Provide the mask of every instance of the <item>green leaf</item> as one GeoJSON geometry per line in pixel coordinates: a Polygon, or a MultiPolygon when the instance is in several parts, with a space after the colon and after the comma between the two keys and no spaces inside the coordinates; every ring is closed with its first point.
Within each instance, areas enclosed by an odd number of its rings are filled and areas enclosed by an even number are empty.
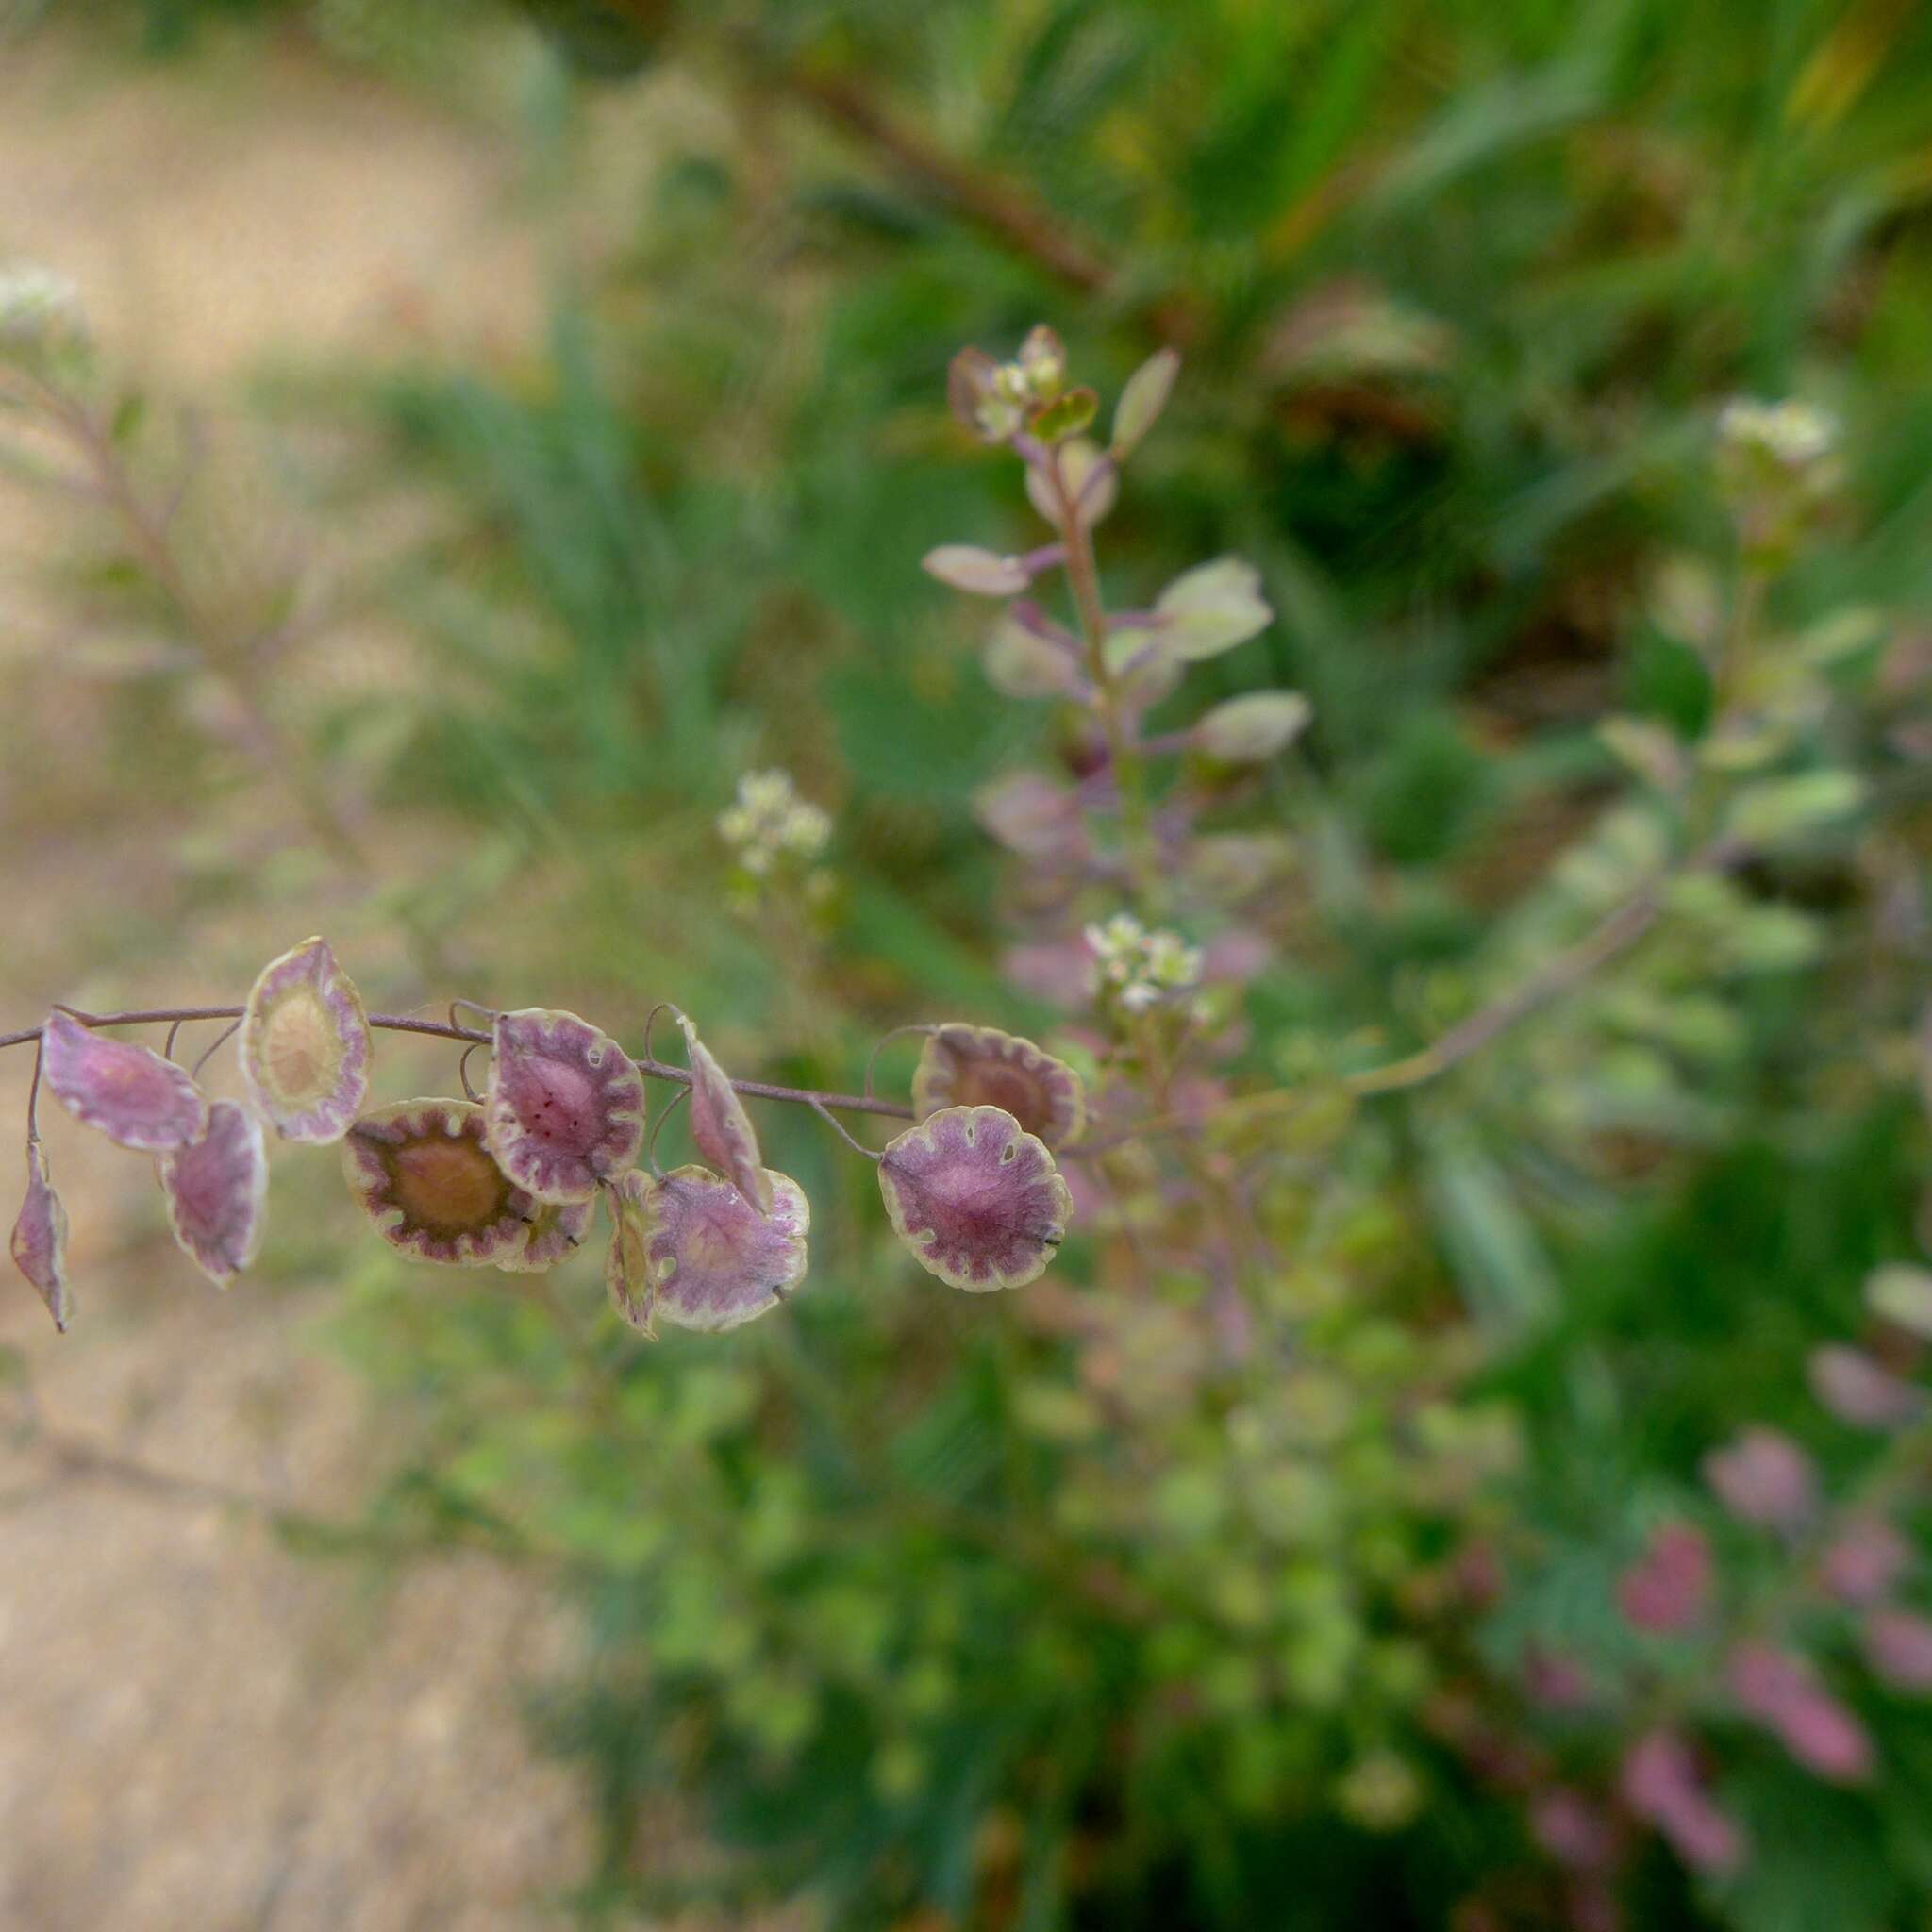
{"type": "Polygon", "coordinates": [[[1867,788],[1856,774],[1840,770],[1822,770],[1757,784],[1740,792],[1733,803],[1727,822],[1728,834],[1748,845],[1762,847],[1801,839],[1856,812],[1865,801],[1867,788]]]}
{"type": "Polygon", "coordinates": [[[1124,461],[1154,425],[1170,399],[1180,367],[1179,354],[1172,348],[1161,348],[1141,365],[1127,380],[1118,400],[1112,425],[1111,444],[1116,460],[1124,461]]]}
{"type": "Polygon", "coordinates": [[[1084,386],[1071,390],[1041,408],[1031,417],[1028,426],[1034,437],[1043,443],[1053,444],[1081,433],[1093,423],[1098,408],[1098,396],[1091,388],[1084,386]]]}

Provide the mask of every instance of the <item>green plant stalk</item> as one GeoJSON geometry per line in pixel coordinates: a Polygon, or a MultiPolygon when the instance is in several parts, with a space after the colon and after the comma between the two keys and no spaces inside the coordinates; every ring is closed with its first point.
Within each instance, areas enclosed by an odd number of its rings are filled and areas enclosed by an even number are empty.
{"type": "Polygon", "coordinates": [[[1059,511],[1059,528],[1065,552],[1067,575],[1080,625],[1087,671],[1095,693],[1095,710],[1101,725],[1119,798],[1124,853],[1136,892],[1143,910],[1157,910],[1164,895],[1157,850],[1154,841],[1144,763],[1124,715],[1106,650],[1108,629],[1091,530],[1080,515],[1056,449],[1048,454],[1049,469],[1059,511]]]}

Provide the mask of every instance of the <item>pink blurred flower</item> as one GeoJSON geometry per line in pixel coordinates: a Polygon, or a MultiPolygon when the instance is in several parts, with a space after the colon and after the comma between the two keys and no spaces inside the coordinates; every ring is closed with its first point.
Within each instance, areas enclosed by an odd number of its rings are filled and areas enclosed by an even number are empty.
{"type": "Polygon", "coordinates": [[[1890,1430],[1912,1420],[1923,1408],[1923,1392],[1878,1364],[1861,1350],[1842,1344],[1827,1344],[1813,1351],[1807,1363],[1807,1381],[1816,1399],[1834,1416],[1852,1426],[1890,1430]]]}
{"type": "Polygon", "coordinates": [[[1626,1755],[1622,1768],[1621,1791],[1632,1810],[1652,1824],[1688,1864],[1703,1872],[1723,1873],[1734,1869],[1743,1857],[1744,1842],[1740,1828],[1707,1796],[1691,1748],[1678,1734],[1657,1730],[1638,1741],[1626,1755]]]}
{"type": "Polygon", "coordinates": [[[1639,1630],[1654,1633],[1678,1633],[1699,1622],[1707,1605],[1713,1576],[1708,1543],[1701,1532],[1687,1524],[1672,1523],[1656,1529],[1640,1559],[1624,1571],[1617,1585],[1617,1601],[1626,1620],[1639,1630]]]}
{"type": "Polygon", "coordinates": [[[1555,1859],[1577,1871],[1595,1871],[1609,1862],[1614,1851],[1615,1834],[1610,1821],[1601,1808],[1573,1788],[1556,1788],[1536,1800],[1530,1814],[1531,1828],[1538,1841],[1555,1859]]]}
{"type": "Polygon", "coordinates": [[[1727,1447],[1707,1453],[1702,1463],[1704,1477],[1713,1492],[1736,1518],[1764,1526],[1790,1529],[1800,1525],[1815,1508],[1817,1484],[1813,1465],[1806,1452],[1782,1432],[1759,1426],[1746,1429],[1727,1447]]]}
{"type": "Polygon", "coordinates": [[[1537,1704],[1549,1710],[1577,1709],[1591,1703],[1593,1690],[1587,1673],[1577,1661],[1557,1652],[1536,1650],[1524,1659],[1524,1682],[1527,1694],[1537,1704]]]}
{"type": "Polygon", "coordinates": [[[1004,974],[1016,988],[1050,1005],[1071,1008],[1084,1007],[1089,997],[1091,958],[1082,941],[1072,941],[1015,944],[1007,950],[1002,960],[1004,974]]]}
{"type": "Polygon", "coordinates": [[[1858,1783],[1871,1774],[1873,1754],[1869,1738],[1856,1715],[1820,1686],[1803,1660],[1762,1642],[1746,1642],[1732,1654],[1729,1674],[1732,1692],[1740,1709],[1771,1729],[1795,1760],[1821,1777],[1836,1783],[1858,1783]]]}
{"type": "Polygon", "coordinates": [[[1853,1518],[1841,1526],[1821,1557],[1818,1579],[1827,1593],[1848,1605],[1869,1605],[1887,1595],[1910,1562],[1910,1549],[1905,1539],[1888,1523],[1875,1517],[1853,1518]]]}
{"type": "Polygon", "coordinates": [[[1913,1612],[1896,1608],[1883,1608],[1873,1611],[1864,1621],[1862,1635],[1866,1657],[1874,1674],[1894,1690],[1915,1692],[1932,1690],[1932,1621],[1913,1612]]]}

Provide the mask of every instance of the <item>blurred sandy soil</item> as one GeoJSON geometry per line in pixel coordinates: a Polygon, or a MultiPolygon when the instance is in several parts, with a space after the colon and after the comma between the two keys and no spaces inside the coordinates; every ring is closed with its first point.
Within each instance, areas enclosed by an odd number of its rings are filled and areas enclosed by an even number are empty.
{"type": "MultiPolygon", "coordinates": [[[[419,1565],[382,1584],[362,1567],[291,1556],[249,1515],[187,1490],[148,1491],[124,1479],[58,1472],[0,1437],[0,1925],[8,1932],[285,1932],[494,1927],[558,1923],[546,1902],[583,1864],[570,1779],[529,1750],[517,1711],[518,1690],[565,1655],[566,1623],[535,1584],[479,1557],[419,1565]]],[[[397,332],[461,346],[526,328],[540,308],[535,244],[516,223],[510,160],[485,134],[289,48],[182,70],[138,68],[76,36],[0,44],[0,250],[49,260],[82,283],[100,335],[162,379],[215,396],[260,357],[377,347],[397,332]]],[[[11,1269],[0,1296],[0,1341],[25,1351],[44,1412],[62,1429],[175,1474],[343,1516],[383,1461],[384,1429],[360,1385],[319,1347],[310,1330],[331,1305],[328,1279],[214,1295],[173,1251],[112,1204],[141,1191],[139,1162],[54,1119],[46,1134],[74,1217],[82,1320],[63,1342],[11,1269]]],[[[12,1025],[54,993],[91,997],[81,953],[90,920],[163,912],[170,885],[132,806],[121,821],[54,830],[0,857],[0,887],[12,906],[42,908],[0,939],[0,1024],[12,1025]]],[[[110,989],[119,997],[181,997],[181,968],[162,958],[110,989]]],[[[11,492],[0,569],[34,548],[33,512],[11,492]]],[[[229,910],[214,956],[289,944],[286,931],[245,935],[229,910]]],[[[0,1120],[20,1118],[27,1056],[0,1064],[0,1120]]],[[[0,678],[17,684],[25,624],[0,624],[0,678]]],[[[0,580],[0,616],[29,613],[29,591],[0,580]]],[[[18,1156],[0,1152],[9,1213],[18,1156]]]]}

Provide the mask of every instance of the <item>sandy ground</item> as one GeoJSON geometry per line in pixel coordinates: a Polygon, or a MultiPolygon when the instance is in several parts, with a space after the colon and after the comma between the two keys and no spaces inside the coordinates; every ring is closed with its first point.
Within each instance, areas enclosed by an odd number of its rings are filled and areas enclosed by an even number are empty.
{"type": "MultiPolygon", "coordinates": [[[[45,1413],[62,1428],[189,1480],[176,1490],[56,1470],[0,1433],[0,1924],[9,1932],[335,1932],[556,1924],[549,1900],[583,1868],[577,1796],[566,1773],[532,1754],[518,1719],[519,1690],[568,1655],[569,1621],[531,1585],[478,1557],[425,1563],[378,1587],[362,1567],[292,1557],[251,1516],[194,1492],[201,1480],[346,1514],[381,1464],[384,1438],[362,1388],[314,1341],[329,1288],[214,1296],[171,1254],[127,1245],[109,1217],[75,1230],[84,1319],[59,1341],[24,1282],[0,1289],[0,1342],[24,1354],[45,1413]]],[[[514,158],[489,135],[291,49],[223,50],[203,69],[138,69],[68,37],[0,45],[0,252],[47,259],[82,282],[99,332],[169,382],[217,394],[271,347],[278,357],[374,347],[398,333],[460,348],[521,336],[541,308],[537,245],[516,221],[514,158]]],[[[132,824],[80,839],[78,851],[0,859],[8,900],[52,908],[16,944],[0,939],[0,1013],[35,1011],[49,964],[92,892],[161,893],[132,824]]],[[[74,1194],[125,1191],[129,1157],[83,1145],[62,1122],[57,1153],[74,1194]]],[[[0,1071],[0,1110],[16,1119],[27,1068],[18,1053],[0,1071]]],[[[11,504],[8,551],[20,555],[23,511],[11,504]]]]}

